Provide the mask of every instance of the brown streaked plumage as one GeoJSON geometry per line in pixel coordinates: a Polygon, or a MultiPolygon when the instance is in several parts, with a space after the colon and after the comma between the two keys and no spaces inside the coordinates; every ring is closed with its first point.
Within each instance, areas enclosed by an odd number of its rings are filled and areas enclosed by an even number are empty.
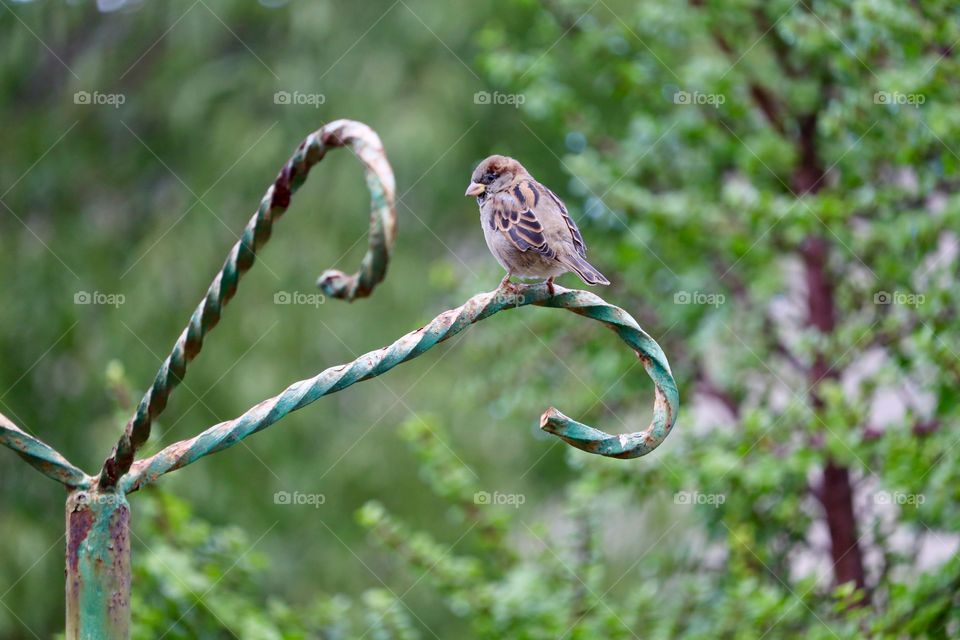
{"type": "Polygon", "coordinates": [[[488,247],[496,259],[508,271],[500,286],[506,286],[513,275],[526,278],[546,278],[551,290],[554,277],[573,270],[586,284],[609,284],[608,280],[586,260],[586,247],[580,232],[563,203],[551,190],[535,180],[519,162],[506,156],[494,155],[484,160],[475,170],[465,195],[476,197],[480,208],[481,222],[488,247]]]}

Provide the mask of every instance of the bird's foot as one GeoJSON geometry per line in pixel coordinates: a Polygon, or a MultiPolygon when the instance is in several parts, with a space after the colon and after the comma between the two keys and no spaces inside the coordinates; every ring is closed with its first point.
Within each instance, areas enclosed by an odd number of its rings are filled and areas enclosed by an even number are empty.
{"type": "Polygon", "coordinates": [[[498,288],[501,296],[506,300],[508,304],[512,303],[517,307],[521,306],[524,298],[523,290],[527,287],[525,285],[514,283],[510,281],[511,274],[507,274],[502,280],[498,288]]]}
{"type": "Polygon", "coordinates": [[[545,281],[548,291],[551,296],[555,295],[554,281],[554,277],[550,277],[545,281]]]}
{"type": "Polygon", "coordinates": [[[511,275],[509,272],[501,281],[498,289],[504,290],[511,293],[517,293],[519,290],[519,286],[510,281],[511,275]]]}

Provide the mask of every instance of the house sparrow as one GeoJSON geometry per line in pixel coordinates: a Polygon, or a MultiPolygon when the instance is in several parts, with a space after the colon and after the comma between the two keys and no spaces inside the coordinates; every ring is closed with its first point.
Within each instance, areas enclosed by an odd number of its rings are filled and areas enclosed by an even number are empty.
{"type": "Polygon", "coordinates": [[[481,162],[473,173],[465,196],[475,196],[480,209],[481,223],[488,248],[507,273],[501,282],[501,287],[509,286],[510,277],[514,275],[524,278],[545,278],[552,295],[554,277],[573,270],[585,283],[606,285],[610,282],[585,259],[586,247],[578,228],[560,199],[549,189],[535,180],[517,160],[500,155],[493,155],[481,162]]]}

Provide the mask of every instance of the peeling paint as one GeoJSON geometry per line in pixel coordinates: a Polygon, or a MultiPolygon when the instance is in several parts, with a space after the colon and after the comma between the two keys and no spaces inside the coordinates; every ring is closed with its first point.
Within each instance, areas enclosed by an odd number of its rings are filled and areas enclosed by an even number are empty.
{"type": "Polygon", "coordinates": [[[66,573],[66,640],[123,640],[129,637],[130,620],[131,566],[130,549],[129,506],[124,495],[118,492],[76,490],[68,496],[66,508],[67,530],[66,573]]]}

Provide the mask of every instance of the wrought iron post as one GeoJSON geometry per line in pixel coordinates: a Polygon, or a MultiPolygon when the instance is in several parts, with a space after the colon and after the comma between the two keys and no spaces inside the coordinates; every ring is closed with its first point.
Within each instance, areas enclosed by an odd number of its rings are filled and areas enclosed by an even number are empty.
{"type": "Polygon", "coordinates": [[[129,637],[131,614],[130,604],[131,586],[130,509],[123,492],[77,489],[69,494],[66,504],[67,536],[66,565],[66,640],[124,640],[129,637]]]}

